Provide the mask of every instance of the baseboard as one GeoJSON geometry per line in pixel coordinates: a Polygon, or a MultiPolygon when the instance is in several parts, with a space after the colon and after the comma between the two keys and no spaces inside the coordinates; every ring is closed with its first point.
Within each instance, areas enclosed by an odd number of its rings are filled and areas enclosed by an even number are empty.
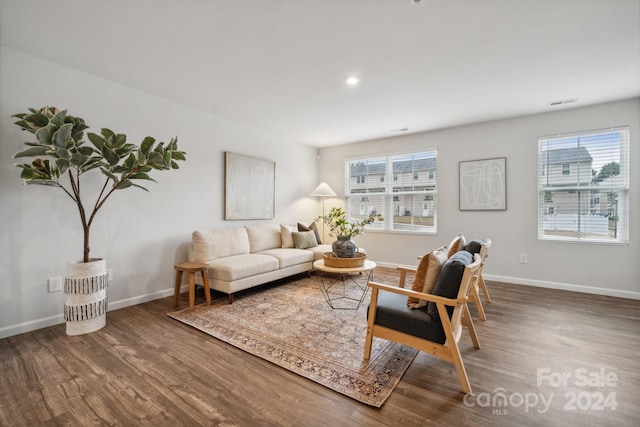
{"type": "MultiPolygon", "coordinates": [[[[600,295],[631,299],[640,300],[640,292],[629,291],[604,288],[592,287],[581,285],[563,283],[520,278],[494,275],[483,273],[483,277],[487,280],[522,285],[545,288],[571,291],[576,292],[600,295]]],[[[394,264],[377,262],[378,266],[386,268],[397,268],[398,264],[394,264]]]]}
{"type": "Polygon", "coordinates": [[[629,291],[612,289],[595,287],[557,282],[544,281],[502,276],[483,274],[485,280],[510,283],[521,285],[563,290],[600,295],[623,298],[638,300],[640,300],[640,292],[629,291]]]}
{"type": "MultiPolygon", "coordinates": [[[[0,339],[24,333],[59,324],[64,323],[64,315],[62,313],[54,315],[0,328],[0,339]]],[[[115,310],[174,295],[173,287],[151,293],[120,300],[108,302],[108,311],[115,310]]],[[[188,286],[183,286],[182,291],[186,290],[188,286]]]]}

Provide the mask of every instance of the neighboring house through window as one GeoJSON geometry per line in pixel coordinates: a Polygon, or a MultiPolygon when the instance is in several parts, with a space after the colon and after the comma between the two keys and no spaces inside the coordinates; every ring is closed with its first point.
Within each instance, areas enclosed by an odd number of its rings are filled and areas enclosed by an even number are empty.
{"type": "Polygon", "coordinates": [[[628,243],[629,209],[628,204],[629,182],[629,132],[627,127],[604,130],[539,138],[538,213],[538,237],[543,240],[582,241],[620,243],[628,243]]]}
{"type": "Polygon", "coordinates": [[[437,207],[436,150],[426,152],[351,160],[345,162],[346,174],[345,192],[347,200],[347,214],[350,220],[363,218],[373,212],[383,215],[385,221],[372,223],[367,229],[429,233],[435,233],[437,229],[437,207]],[[385,180],[383,176],[393,176],[393,181],[385,180]]]}

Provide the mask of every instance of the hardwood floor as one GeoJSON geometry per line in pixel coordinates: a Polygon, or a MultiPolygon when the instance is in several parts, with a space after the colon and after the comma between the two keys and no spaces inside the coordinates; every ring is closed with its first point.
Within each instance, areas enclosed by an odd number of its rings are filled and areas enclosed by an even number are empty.
{"type": "MultiPolygon", "coordinates": [[[[461,340],[462,355],[475,394],[463,395],[453,366],[420,352],[389,399],[380,409],[369,407],[228,345],[166,316],[173,308],[172,296],[108,313],[108,327],[88,335],[68,337],[60,325],[0,340],[0,426],[68,425],[73,426],[191,426],[208,425],[231,426],[403,426],[421,425],[528,426],[640,426],[640,301],[489,282],[492,303],[484,305],[488,320],[480,321],[474,307],[470,306],[482,347],[475,351],[467,334],[461,340]]],[[[186,293],[181,295],[181,308],[188,305],[186,293]]],[[[200,292],[197,303],[204,301],[200,292]]]]}

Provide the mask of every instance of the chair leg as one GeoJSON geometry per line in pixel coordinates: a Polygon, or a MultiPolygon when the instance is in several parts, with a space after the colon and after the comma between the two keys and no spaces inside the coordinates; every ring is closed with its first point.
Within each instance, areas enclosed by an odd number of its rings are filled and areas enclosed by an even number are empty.
{"type": "Polygon", "coordinates": [[[475,349],[481,349],[480,345],[476,330],[467,305],[463,306],[462,323],[468,329],[475,349]]]}
{"type": "Polygon", "coordinates": [[[476,306],[481,320],[486,320],[486,315],[479,296],[479,291],[477,286],[474,282],[471,287],[470,292],[470,297],[476,306]]]}
{"type": "Polygon", "coordinates": [[[485,282],[483,278],[482,274],[480,274],[478,282],[479,282],[480,289],[481,288],[485,298],[486,302],[489,303],[491,302],[491,299],[485,282]]]}
{"type": "Polygon", "coordinates": [[[459,378],[462,389],[466,394],[471,394],[472,392],[468,377],[460,354],[459,349],[456,343],[452,343],[451,350],[451,356],[453,360],[453,364],[455,365],[459,378]]]}
{"type": "Polygon", "coordinates": [[[378,293],[378,289],[372,288],[370,303],[369,307],[367,331],[365,340],[364,359],[369,360],[371,352],[373,336],[373,328],[375,324],[375,319],[378,293]]]}

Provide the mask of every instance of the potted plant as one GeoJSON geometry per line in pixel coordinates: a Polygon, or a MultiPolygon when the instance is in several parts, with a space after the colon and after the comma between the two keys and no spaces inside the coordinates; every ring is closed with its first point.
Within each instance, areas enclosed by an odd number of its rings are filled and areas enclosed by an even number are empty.
{"type": "Polygon", "coordinates": [[[35,159],[30,163],[16,164],[22,170],[21,177],[25,184],[44,185],[59,189],[75,203],[78,210],[84,237],[82,262],[69,263],[65,285],[65,292],[68,296],[65,305],[65,318],[67,322],[67,334],[74,335],[95,331],[106,325],[106,290],[107,280],[105,260],[90,257],[90,230],[98,212],[115,191],[134,187],[147,190],[138,183],[142,181],[154,181],[148,174],[153,170],[163,170],[178,169],[177,161],[185,160],[185,153],[178,150],[177,138],[173,138],[166,146],[163,142],[157,144],[154,138],[148,136],[138,145],[127,143],[125,135],[103,128],[100,134],[88,133],[89,145],[83,138],[87,126],[82,118],[68,115],[66,110],[60,110],[54,107],[44,107],[40,109],[29,109],[29,112],[13,115],[19,120],[14,124],[35,135],[35,142],[24,142],[28,148],[15,154],[14,158],[31,157],[35,159]],[[98,190],[92,200],[83,192],[89,189],[82,185],[83,174],[98,169],[104,176],[104,183],[98,190]]]}
{"type": "Polygon", "coordinates": [[[353,241],[352,238],[364,232],[365,226],[372,224],[376,220],[383,220],[383,216],[372,212],[367,217],[362,220],[348,221],[344,210],[339,207],[332,207],[328,215],[323,217],[324,222],[328,225],[330,232],[329,234],[337,239],[332,245],[332,249],[337,257],[346,258],[353,258],[357,247],[353,241]]]}

